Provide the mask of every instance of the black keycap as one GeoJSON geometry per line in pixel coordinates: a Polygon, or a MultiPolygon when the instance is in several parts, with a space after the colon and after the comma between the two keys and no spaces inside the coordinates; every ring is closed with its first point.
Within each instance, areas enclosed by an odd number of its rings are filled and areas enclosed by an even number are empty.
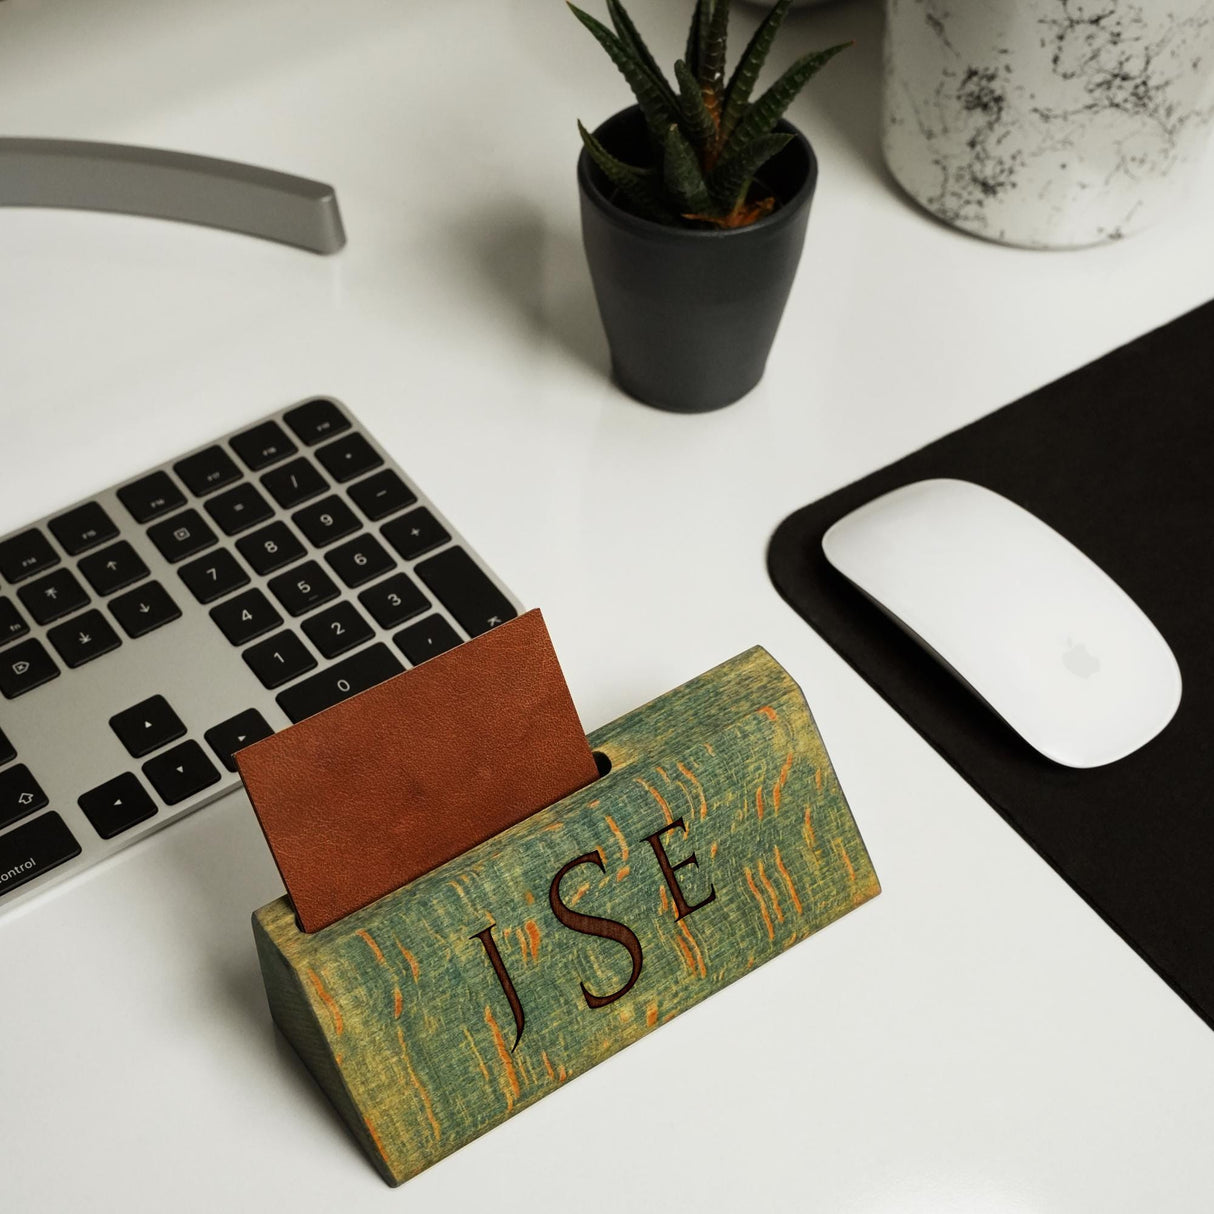
{"type": "Polygon", "coordinates": [[[232,755],[237,751],[271,735],[274,731],[256,709],[249,709],[215,726],[204,734],[205,740],[229,772],[238,770],[232,755]]]}
{"type": "Polygon", "coordinates": [[[0,896],[68,860],[80,854],[81,848],[57,812],[43,815],[0,837],[0,896]]]}
{"type": "Polygon", "coordinates": [[[418,498],[393,469],[384,469],[379,472],[349,487],[347,491],[352,499],[370,520],[377,521],[415,502],[418,498]]]}
{"type": "Polygon", "coordinates": [[[218,549],[179,568],[179,575],[200,603],[209,603],[247,584],[250,580],[249,576],[233,555],[225,549],[218,549]]]}
{"type": "Polygon", "coordinates": [[[316,450],[316,458],[335,480],[342,482],[350,480],[380,465],[384,462],[361,434],[352,433],[316,450]]]}
{"type": "Polygon", "coordinates": [[[240,478],[240,470],[223,448],[214,445],[174,463],[174,470],[195,496],[202,496],[240,478]]]}
{"type": "Polygon", "coordinates": [[[63,515],[51,520],[48,525],[55,537],[70,555],[77,555],[117,535],[118,530],[104,509],[97,502],[88,502],[63,515]]]}
{"type": "Polygon", "coordinates": [[[166,590],[158,582],[150,582],[111,601],[109,608],[129,637],[138,638],[180,617],[181,611],[166,590]]]}
{"type": "Polygon", "coordinates": [[[356,608],[348,602],[342,602],[309,618],[302,625],[303,631],[325,658],[333,658],[354,648],[373,638],[373,629],[359,614],[356,608]]]}
{"type": "Polygon", "coordinates": [[[393,639],[412,665],[417,665],[460,644],[461,639],[446,619],[436,614],[427,617],[396,634],[393,639]]]}
{"type": "Polygon", "coordinates": [[[277,422],[267,421],[230,439],[230,444],[240,458],[251,471],[257,472],[295,452],[297,448],[277,422]]]}
{"type": "Polygon", "coordinates": [[[0,770],[0,829],[48,805],[47,796],[25,764],[19,764],[0,770]]]}
{"type": "Polygon", "coordinates": [[[428,509],[421,507],[399,517],[384,525],[380,531],[404,559],[412,560],[448,541],[451,536],[428,509]]]}
{"type": "Polygon", "coordinates": [[[278,687],[315,667],[317,663],[296,635],[288,631],[283,631],[243,652],[244,659],[266,688],[271,689],[278,687]]]}
{"type": "Polygon", "coordinates": [[[269,472],[261,478],[261,483],[271,494],[281,508],[290,509],[328,489],[328,483],[318,470],[306,458],[299,458],[269,472]]]}
{"type": "Polygon", "coordinates": [[[243,645],[272,630],[282,622],[282,617],[260,590],[251,589],[212,609],[210,616],[233,645],[243,645]]]}
{"type": "Polygon", "coordinates": [[[361,593],[358,598],[382,628],[392,628],[428,609],[431,602],[413,581],[402,571],[361,593]]]}
{"type": "Polygon", "coordinates": [[[339,593],[338,588],[316,561],[308,561],[287,572],[272,579],[267,583],[269,589],[292,616],[298,616],[336,597],[339,593]]]}
{"type": "Polygon", "coordinates": [[[155,695],[111,717],[108,723],[133,758],[140,758],[181,737],[186,733],[186,727],[162,695],[155,695]]]}
{"type": "Polygon", "coordinates": [[[253,485],[245,482],[208,500],[205,505],[206,510],[227,535],[233,535],[272,517],[273,510],[253,485]]]}
{"type": "Polygon", "coordinates": [[[124,773],[80,795],[78,804],[100,837],[104,839],[112,838],[156,814],[158,807],[133,773],[124,773]]]}
{"type": "Polygon", "coordinates": [[[43,534],[35,529],[29,529],[0,543],[0,572],[12,584],[58,564],[60,559],[43,534]]]}
{"type": "Polygon", "coordinates": [[[310,446],[349,428],[350,423],[331,400],[315,399],[295,407],[284,414],[284,419],[289,427],[303,443],[310,446]]]}
{"type": "Polygon", "coordinates": [[[422,562],[416,568],[416,573],[470,636],[475,637],[516,616],[516,611],[483,571],[462,548],[455,547],[422,562]]]}
{"type": "Polygon", "coordinates": [[[364,534],[327,553],[325,558],[348,588],[359,586],[391,570],[394,565],[393,559],[372,535],[364,534]]]}
{"type": "Polygon", "coordinates": [[[121,643],[117,634],[99,610],[93,609],[50,629],[46,635],[68,668],[76,668],[119,647],[121,643]]]}
{"type": "Polygon", "coordinates": [[[140,523],[149,522],[185,504],[186,498],[167,473],[159,471],[149,475],[118,490],[117,495],[134,519],[140,523]]]}
{"type": "Polygon", "coordinates": [[[0,657],[0,692],[6,699],[14,699],[57,677],[61,673],[40,641],[32,638],[6,649],[0,657]]]}
{"type": "Polygon", "coordinates": [[[298,722],[387,679],[401,672],[404,666],[382,642],[346,658],[323,671],[280,693],[276,698],[281,708],[293,722],[298,722]]]}
{"type": "Polygon", "coordinates": [[[124,539],[82,559],[78,566],[96,593],[105,596],[134,583],[148,575],[149,571],[146,565],[128,542],[124,539]]]}
{"type": "Polygon", "coordinates": [[[87,594],[69,569],[59,569],[33,582],[22,586],[18,591],[19,597],[37,623],[47,624],[87,605],[89,601],[87,594]]]}
{"type": "Polygon", "coordinates": [[[153,525],[148,530],[149,537],[167,561],[176,563],[216,543],[216,535],[195,509],[189,509],[153,525]]]}
{"type": "Polygon", "coordinates": [[[284,522],[277,521],[237,541],[237,547],[240,552],[258,574],[265,575],[305,555],[304,547],[284,522]]]}
{"type": "Polygon", "coordinates": [[[221,779],[221,775],[196,741],[190,740],[182,743],[143,764],[141,769],[160,797],[169,805],[177,804],[221,779]]]}
{"type": "Polygon", "coordinates": [[[330,496],[297,512],[292,517],[294,522],[315,547],[322,547],[359,529],[361,524],[348,505],[337,496],[330,496]]]}
{"type": "Polygon", "coordinates": [[[6,598],[0,598],[0,646],[23,635],[29,631],[29,627],[14,604],[6,598]]]}
{"type": "Polygon", "coordinates": [[[4,764],[9,762],[16,757],[17,751],[11,742],[1,729],[0,731],[0,764],[4,764]]]}

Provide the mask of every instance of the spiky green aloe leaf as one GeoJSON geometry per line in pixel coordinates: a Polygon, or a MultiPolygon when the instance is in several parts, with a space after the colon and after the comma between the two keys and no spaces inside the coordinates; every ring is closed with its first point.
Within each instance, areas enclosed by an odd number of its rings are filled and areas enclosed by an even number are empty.
{"type": "Polygon", "coordinates": [[[677,223],[677,215],[664,203],[655,171],[631,166],[620,160],[607,151],[596,137],[579,120],[578,128],[587,152],[606,178],[629,202],[634,210],[643,217],[667,224],[677,223]]]}
{"type": "Polygon", "coordinates": [[[747,108],[722,149],[722,159],[735,153],[761,135],[769,132],[804,86],[829,60],[852,44],[848,42],[820,52],[809,53],[796,61],[759,99],[747,108]]]}
{"type": "Polygon", "coordinates": [[[750,40],[735,68],[727,87],[721,122],[722,136],[727,139],[736,126],[745,109],[776,35],[790,7],[791,0],[777,0],[750,40]]]}
{"type": "Polygon", "coordinates": [[[669,104],[673,107],[675,103],[675,95],[655,59],[620,0],[607,0],[608,11],[618,37],[648,71],[663,91],[669,104]]]}
{"type": "Polygon", "coordinates": [[[699,79],[703,48],[712,15],[713,0],[696,0],[686,46],[684,60],[695,77],[699,79]]]}
{"type": "Polygon", "coordinates": [[[746,200],[754,174],[765,163],[785,147],[794,137],[789,133],[774,133],[758,137],[732,156],[719,162],[707,178],[707,184],[716,208],[725,213],[731,212],[746,200]]]}
{"type": "Polygon", "coordinates": [[[724,91],[724,76],[729,18],[731,5],[730,0],[716,0],[710,23],[705,35],[698,77],[705,96],[706,105],[714,117],[714,123],[719,123],[724,91]]]}
{"type": "Polygon", "coordinates": [[[679,85],[681,110],[683,117],[683,126],[691,143],[701,152],[717,141],[717,127],[712,115],[708,109],[700,85],[684,62],[680,59],[675,66],[675,75],[679,85]]]}
{"type": "Polygon", "coordinates": [[[661,86],[635,54],[614,32],[570,2],[568,7],[604,48],[631,88],[657,147],[663,146],[665,129],[679,118],[677,109],[668,102],[661,86]]]}
{"type": "Polygon", "coordinates": [[[666,132],[662,172],[665,189],[672,199],[677,201],[682,214],[710,214],[713,208],[712,198],[709,192],[696,154],[677,125],[672,123],[666,132]]]}

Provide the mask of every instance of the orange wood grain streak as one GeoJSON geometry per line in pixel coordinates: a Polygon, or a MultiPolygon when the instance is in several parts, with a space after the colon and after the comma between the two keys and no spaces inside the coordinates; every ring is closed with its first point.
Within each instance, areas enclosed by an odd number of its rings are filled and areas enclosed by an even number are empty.
{"type": "Polygon", "coordinates": [[[309,968],[307,972],[316,992],[323,1002],[331,1017],[336,1035],[340,1036],[344,1030],[344,1024],[341,1012],[336,1002],[324,986],[320,978],[314,970],[309,968]]]}
{"type": "Polygon", "coordinates": [[[490,1028],[508,1086],[502,1088],[509,1110],[513,1109],[514,1103],[521,1091],[517,1072],[501,1031],[494,1018],[490,1007],[486,1005],[484,1011],[485,1022],[490,1028]]]}
{"type": "Polygon", "coordinates": [[[382,951],[372,936],[365,929],[359,929],[356,934],[367,944],[378,964],[383,965],[387,965],[386,960],[382,951]]]}
{"type": "Polygon", "coordinates": [[[769,939],[774,941],[774,928],[765,903],[756,885],[750,867],[745,867],[744,873],[751,892],[759,906],[769,939]]]}
{"type": "Polygon", "coordinates": [[[803,908],[792,878],[784,864],[777,844],[773,850],[774,862],[786,886],[790,897],[798,915],[803,914],[803,908]]]}

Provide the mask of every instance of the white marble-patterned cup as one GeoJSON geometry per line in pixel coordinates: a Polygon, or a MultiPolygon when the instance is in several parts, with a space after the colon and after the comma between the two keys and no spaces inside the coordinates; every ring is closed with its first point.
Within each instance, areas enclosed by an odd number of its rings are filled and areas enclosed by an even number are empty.
{"type": "Polygon", "coordinates": [[[1154,223],[1174,204],[1203,148],[1214,107],[1214,0],[886,0],[883,148],[891,173],[915,200],[948,223],[995,241],[1040,248],[1076,247],[1116,239],[1154,223]]]}

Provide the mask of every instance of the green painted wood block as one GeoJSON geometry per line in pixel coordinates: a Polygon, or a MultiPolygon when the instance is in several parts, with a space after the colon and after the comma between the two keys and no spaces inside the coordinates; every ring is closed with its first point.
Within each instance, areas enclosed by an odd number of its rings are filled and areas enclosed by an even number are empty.
{"type": "Polygon", "coordinates": [[[610,761],[611,770],[598,781],[326,929],[310,935],[299,930],[286,897],[254,913],[254,933],[272,1014],[387,1181],[397,1185],[878,893],[878,880],[803,696],[791,677],[762,648],[756,647],[591,734],[590,745],[610,761]]]}

